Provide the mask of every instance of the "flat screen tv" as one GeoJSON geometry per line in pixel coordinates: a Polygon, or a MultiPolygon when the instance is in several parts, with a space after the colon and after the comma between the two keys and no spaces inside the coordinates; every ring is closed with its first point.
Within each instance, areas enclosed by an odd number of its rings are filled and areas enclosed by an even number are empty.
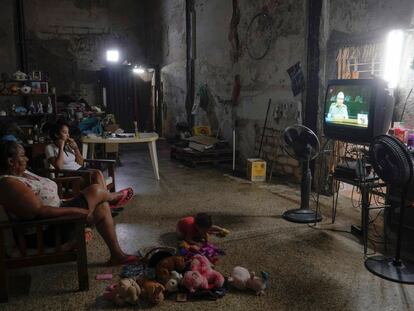
{"type": "Polygon", "coordinates": [[[392,118],[394,106],[394,101],[388,90],[386,82],[380,79],[345,79],[343,80],[330,80],[327,87],[325,99],[324,112],[324,132],[326,137],[338,140],[356,143],[370,143],[375,136],[386,133],[390,126],[392,118]]]}

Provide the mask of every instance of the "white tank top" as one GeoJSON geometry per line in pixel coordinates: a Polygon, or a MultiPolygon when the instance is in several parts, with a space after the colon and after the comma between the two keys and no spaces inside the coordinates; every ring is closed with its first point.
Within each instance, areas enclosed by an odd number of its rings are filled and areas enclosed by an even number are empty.
{"type": "Polygon", "coordinates": [[[47,178],[39,176],[35,174],[25,170],[25,174],[31,177],[30,178],[23,176],[5,175],[1,175],[0,179],[5,177],[14,178],[22,182],[33,191],[34,194],[39,198],[43,205],[58,207],[60,206],[61,201],[58,194],[57,184],[53,181],[47,178]]]}

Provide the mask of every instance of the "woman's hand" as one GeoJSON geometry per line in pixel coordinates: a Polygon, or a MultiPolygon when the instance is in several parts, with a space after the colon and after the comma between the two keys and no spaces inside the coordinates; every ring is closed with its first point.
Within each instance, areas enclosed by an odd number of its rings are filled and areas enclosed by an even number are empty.
{"type": "Polygon", "coordinates": [[[68,138],[67,143],[68,141],[69,146],[74,150],[78,149],[78,147],[75,140],[71,138],[68,138]]]}
{"type": "Polygon", "coordinates": [[[63,150],[65,145],[65,141],[62,139],[58,139],[57,141],[57,145],[59,149],[63,150]]]}

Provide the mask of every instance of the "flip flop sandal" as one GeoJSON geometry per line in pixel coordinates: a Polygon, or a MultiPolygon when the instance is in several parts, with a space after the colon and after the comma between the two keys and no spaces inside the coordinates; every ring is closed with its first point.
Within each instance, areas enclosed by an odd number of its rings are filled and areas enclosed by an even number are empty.
{"type": "Polygon", "coordinates": [[[107,261],[107,266],[116,266],[129,264],[138,262],[138,261],[142,258],[134,255],[129,255],[123,259],[119,261],[114,263],[110,261],[108,263],[107,261]]]}
{"type": "Polygon", "coordinates": [[[88,243],[93,239],[93,232],[91,228],[85,228],[85,242],[88,243]]]}
{"type": "Polygon", "coordinates": [[[134,192],[132,188],[131,187],[127,188],[120,190],[121,193],[122,191],[122,195],[121,197],[116,203],[111,205],[111,209],[118,208],[123,206],[129,202],[133,197],[134,196],[134,192]]]}

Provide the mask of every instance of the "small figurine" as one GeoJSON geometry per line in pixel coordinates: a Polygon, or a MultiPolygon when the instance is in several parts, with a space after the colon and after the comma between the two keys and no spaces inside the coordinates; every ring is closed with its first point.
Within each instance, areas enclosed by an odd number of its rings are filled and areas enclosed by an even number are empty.
{"type": "Polygon", "coordinates": [[[28,113],[28,115],[34,114],[36,111],[36,106],[35,108],[34,104],[32,100],[29,106],[28,113]]]}
{"type": "Polygon", "coordinates": [[[51,99],[52,98],[48,97],[47,109],[47,113],[50,114],[54,113],[53,112],[53,108],[52,104],[51,99]]]}
{"type": "Polygon", "coordinates": [[[37,111],[35,111],[39,114],[43,114],[44,113],[43,109],[43,106],[41,102],[39,101],[37,105],[37,111]]]}

